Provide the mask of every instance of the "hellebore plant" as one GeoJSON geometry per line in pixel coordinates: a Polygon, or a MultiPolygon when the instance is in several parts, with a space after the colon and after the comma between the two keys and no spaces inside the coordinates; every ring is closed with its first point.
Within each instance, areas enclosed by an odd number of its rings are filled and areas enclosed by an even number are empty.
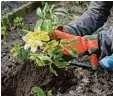
{"type": "Polygon", "coordinates": [[[29,59],[29,60],[33,60],[36,64],[37,66],[41,67],[48,66],[50,71],[51,72],[55,74],[56,76],[58,75],[54,67],[60,68],[64,68],[68,66],[68,62],[63,59],[64,53],[64,49],[69,51],[68,52],[74,57],[76,57],[78,56],[76,52],[76,50],[72,49],[67,49],[63,46],[70,46],[76,43],[76,40],[73,40],[69,42],[66,42],[66,41],[62,39],[57,41],[58,40],[51,40],[50,36],[52,33],[55,25],[56,26],[59,22],[59,21],[56,14],[60,15],[62,13],[64,15],[65,10],[62,11],[61,9],[54,9],[54,5],[53,4],[50,8],[49,6],[46,2],[43,10],[42,10],[39,8],[37,9],[37,13],[40,17],[41,18],[37,21],[36,26],[34,30],[34,32],[26,30],[22,30],[28,33],[24,36],[22,37],[23,41],[24,39],[25,45],[20,47],[21,46],[16,45],[11,51],[11,53],[13,53],[15,58],[17,59],[23,62],[23,63],[29,59]]]}
{"type": "Polygon", "coordinates": [[[22,38],[26,43],[24,47],[24,49],[27,49],[31,47],[31,52],[35,53],[37,49],[38,46],[42,46],[43,45],[43,41],[49,41],[50,39],[47,32],[42,31],[38,30],[34,31],[36,32],[30,32],[25,36],[22,37],[22,38]]]}

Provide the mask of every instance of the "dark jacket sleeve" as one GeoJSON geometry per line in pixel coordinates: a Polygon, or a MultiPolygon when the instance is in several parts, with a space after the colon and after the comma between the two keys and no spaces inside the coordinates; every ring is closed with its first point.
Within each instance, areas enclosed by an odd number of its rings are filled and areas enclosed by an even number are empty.
{"type": "Polygon", "coordinates": [[[99,48],[98,52],[99,50],[98,54],[99,52],[99,59],[101,59],[105,57],[105,56],[109,56],[113,54],[113,28],[110,28],[110,29],[102,31],[103,32],[99,33],[98,38],[99,48]]]}
{"type": "Polygon", "coordinates": [[[81,16],[80,17],[78,20],[75,20],[71,22],[67,25],[64,26],[64,30],[65,29],[67,33],[75,35],[83,36],[85,35],[89,35],[91,34],[99,28],[102,27],[107,20],[107,19],[110,14],[110,9],[112,8],[113,2],[109,1],[95,1],[91,2],[90,6],[86,12],[81,16]]]}

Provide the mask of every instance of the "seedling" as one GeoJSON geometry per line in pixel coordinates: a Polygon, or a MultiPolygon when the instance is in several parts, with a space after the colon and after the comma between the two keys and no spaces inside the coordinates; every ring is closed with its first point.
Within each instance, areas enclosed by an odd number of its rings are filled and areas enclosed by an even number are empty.
{"type": "Polygon", "coordinates": [[[46,94],[40,87],[34,86],[36,87],[32,87],[32,88],[33,94],[34,92],[37,96],[55,96],[52,94],[52,90],[49,90],[47,93],[47,95],[46,94]]]}
{"type": "Polygon", "coordinates": [[[8,28],[9,24],[9,21],[7,17],[6,20],[2,21],[1,22],[1,34],[3,37],[7,35],[8,28]]]}
{"type": "Polygon", "coordinates": [[[6,26],[3,25],[1,28],[1,34],[3,37],[6,36],[7,32],[6,34],[7,30],[6,26]]]}
{"type": "Polygon", "coordinates": [[[23,22],[23,18],[21,17],[16,17],[14,20],[14,26],[17,27],[22,28],[24,26],[23,22]]]}
{"type": "Polygon", "coordinates": [[[26,50],[19,44],[15,44],[15,46],[10,50],[11,51],[9,52],[13,54],[13,59],[16,60],[17,60],[23,63],[27,61],[28,60],[30,55],[29,54],[29,50],[27,48],[26,50]]]}

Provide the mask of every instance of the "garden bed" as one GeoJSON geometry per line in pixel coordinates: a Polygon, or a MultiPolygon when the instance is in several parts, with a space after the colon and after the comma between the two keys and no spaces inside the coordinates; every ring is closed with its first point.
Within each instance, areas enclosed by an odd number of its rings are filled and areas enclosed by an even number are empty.
{"type": "MultiPolygon", "coordinates": [[[[107,71],[99,67],[97,71],[91,71],[86,69],[80,70],[75,70],[75,67],[70,67],[66,69],[57,69],[58,75],[58,76],[53,75],[55,74],[50,73],[48,68],[47,67],[41,68],[36,67],[36,65],[32,62],[27,62],[24,64],[16,63],[12,61],[10,51],[9,53],[10,49],[15,45],[13,44],[19,43],[19,42],[23,44],[23,42],[21,38],[25,33],[23,32],[18,28],[15,29],[8,33],[8,34],[2,41],[7,42],[1,46],[1,58],[2,62],[1,67],[2,89],[2,96],[33,96],[31,89],[34,86],[40,86],[46,93],[48,90],[52,90],[53,94],[54,94],[57,96],[113,96],[113,73],[107,71]]],[[[35,27],[36,19],[36,12],[34,11],[32,12],[27,14],[24,18],[24,23],[26,28],[32,29],[35,27]]],[[[68,22],[72,19],[71,16],[76,15],[81,15],[83,11],[77,10],[80,12],[74,12],[76,13],[71,12],[68,16],[62,17],[67,22],[68,22]]],[[[87,55],[74,59],[78,62],[89,63],[89,56],[87,55]]],[[[64,7],[69,4],[71,4],[68,2],[61,2],[55,5],[64,7]]],[[[113,17],[110,17],[107,23],[107,27],[111,25],[111,20],[113,20],[113,17]]]]}

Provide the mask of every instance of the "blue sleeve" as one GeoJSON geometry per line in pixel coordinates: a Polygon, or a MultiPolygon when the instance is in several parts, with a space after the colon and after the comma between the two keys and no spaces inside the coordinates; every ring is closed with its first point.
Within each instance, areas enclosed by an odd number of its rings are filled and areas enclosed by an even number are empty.
{"type": "Polygon", "coordinates": [[[99,59],[101,59],[105,57],[105,56],[109,56],[113,54],[113,28],[110,28],[110,29],[102,31],[103,32],[99,33],[98,37],[99,49],[98,54],[99,52],[99,59]]]}

